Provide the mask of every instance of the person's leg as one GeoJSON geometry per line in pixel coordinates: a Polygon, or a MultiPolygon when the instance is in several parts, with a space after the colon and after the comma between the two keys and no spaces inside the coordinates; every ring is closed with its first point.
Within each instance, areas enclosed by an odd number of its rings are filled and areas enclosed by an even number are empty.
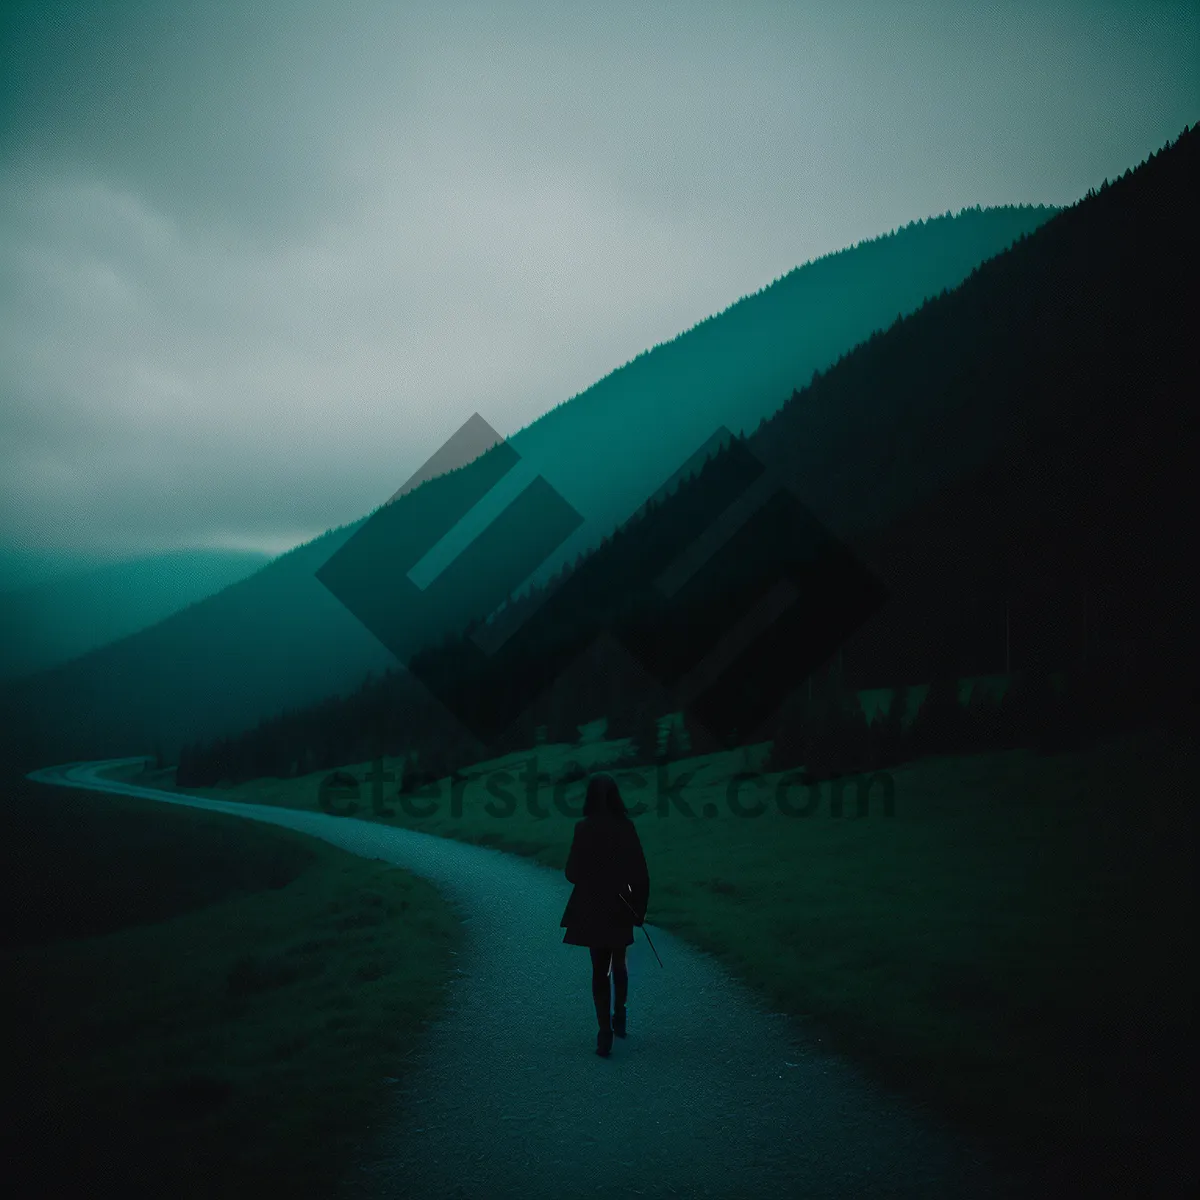
{"type": "Polygon", "coordinates": [[[617,1010],[623,1009],[626,1003],[628,986],[628,973],[626,961],[626,947],[622,946],[612,951],[611,971],[614,993],[614,1005],[617,1010]]]}
{"type": "Polygon", "coordinates": [[[612,1027],[615,1035],[623,1038],[627,1036],[626,1000],[628,985],[628,973],[625,959],[626,947],[623,946],[613,951],[611,970],[614,988],[614,1008],[612,1020],[612,1027]]]}
{"type": "Polygon", "coordinates": [[[609,1007],[610,999],[609,973],[614,951],[605,947],[590,947],[592,969],[592,992],[600,1030],[607,1030],[611,1028],[609,1007]]]}

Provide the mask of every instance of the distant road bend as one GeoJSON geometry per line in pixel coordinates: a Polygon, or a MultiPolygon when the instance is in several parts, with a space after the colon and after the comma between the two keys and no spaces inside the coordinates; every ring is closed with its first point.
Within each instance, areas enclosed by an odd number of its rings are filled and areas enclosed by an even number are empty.
{"type": "Polygon", "coordinates": [[[346,1180],[341,1200],[393,1197],[560,1199],[563,1195],[598,1197],[904,1197],[967,1197],[1028,1195],[1028,1186],[1005,1174],[987,1155],[948,1132],[925,1108],[883,1089],[848,1062],[821,1049],[815,1036],[799,1043],[780,1014],[772,1014],[715,960],[661,929],[649,926],[664,964],[661,969],[639,934],[630,952],[629,1036],[607,1060],[597,1057],[587,954],[562,943],[559,919],[571,887],[561,873],[501,851],[355,818],[182,795],[100,777],[100,772],[143,760],[139,758],[68,764],[30,772],[28,778],[42,783],[132,796],[264,821],[309,834],[357,855],[386,861],[432,881],[467,914],[468,934],[446,1005],[397,1089],[381,1127],[365,1130],[359,1160],[346,1180]]]}

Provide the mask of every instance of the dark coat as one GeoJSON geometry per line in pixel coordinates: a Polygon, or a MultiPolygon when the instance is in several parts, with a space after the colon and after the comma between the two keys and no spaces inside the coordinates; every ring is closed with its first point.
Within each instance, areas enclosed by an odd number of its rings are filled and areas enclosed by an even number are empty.
{"type": "Polygon", "coordinates": [[[575,885],[560,922],[566,930],[563,941],[573,945],[612,947],[627,946],[633,943],[633,925],[641,923],[647,909],[650,880],[644,853],[632,820],[605,814],[583,818],[577,822],[565,870],[566,879],[575,885]],[[623,894],[638,915],[638,920],[622,900],[623,894]]]}

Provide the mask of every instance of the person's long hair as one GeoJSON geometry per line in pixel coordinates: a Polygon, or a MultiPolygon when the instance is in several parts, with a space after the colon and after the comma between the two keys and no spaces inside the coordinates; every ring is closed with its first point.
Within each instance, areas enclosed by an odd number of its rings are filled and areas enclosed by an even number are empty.
{"type": "Polygon", "coordinates": [[[587,817],[603,815],[618,819],[630,820],[621,797],[616,781],[611,775],[601,773],[592,776],[588,784],[583,809],[583,816],[587,817]]]}

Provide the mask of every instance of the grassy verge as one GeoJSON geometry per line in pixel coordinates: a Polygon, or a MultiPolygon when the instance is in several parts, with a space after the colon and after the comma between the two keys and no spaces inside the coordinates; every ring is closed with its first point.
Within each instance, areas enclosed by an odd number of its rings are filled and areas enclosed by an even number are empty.
{"type": "Polygon", "coordinates": [[[435,1015],[461,938],[458,916],[431,885],[395,868],[363,860],[293,832],[142,801],[46,787],[20,780],[6,786],[6,815],[6,898],[28,915],[0,952],[16,1008],[8,1025],[7,1104],[20,1195],[290,1196],[327,1197],[387,1098],[426,1022],[435,1015]]]}
{"type": "MultiPolygon", "coordinates": [[[[1043,756],[1024,751],[919,761],[893,770],[895,816],[885,817],[877,797],[867,818],[857,818],[852,783],[844,817],[831,816],[828,783],[809,817],[786,816],[774,802],[775,774],[742,790],[745,805],[765,797],[768,810],[752,819],[730,813],[730,776],[761,762],[764,748],[671,764],[670,780],[694,772],[681,793],[696,816],[656,816],[652,771],[640,772],[645,788],[625,787],[627,801],[647,800],[652,810],[637,820],[653,876],[650,919],[716,954],[778,1009],[811,1022],[830,1040],[985,1136],[1059,1161],[1064,1178],[1089,1164],[1100,1177],[1122,1170],[1132,1178],[1167,1169],[1157,1156],[1183,1109],[1182,1058],[1190,1044],[1194,835],[1194,741],[1183,735],[1146,734],[1086,753],[1043,756]]],[[[445,782],[436,814],[415,818],[396,805],[394,784],[385,785],[392,823],[515,851],[561,869],[574,820],[556,811],[549,784],[536,791],[544,817],[529,812],[521,780],[500,780],[498,770],[515,775],[526,755],[486,763],[462,794],[461,815],[453,814],[445,782]],[[489,816],[487,778],[518,798],[511,817],[489,816]]],[[[316,808],[318,776],[199,790],[231,799],[316,808]]],[[[591,768],[620,747],[539,747],[536,768],[555,779],[572,757],[591,768]]],[[[371,817],[368,787],[356,815],[371,817]]]]}

